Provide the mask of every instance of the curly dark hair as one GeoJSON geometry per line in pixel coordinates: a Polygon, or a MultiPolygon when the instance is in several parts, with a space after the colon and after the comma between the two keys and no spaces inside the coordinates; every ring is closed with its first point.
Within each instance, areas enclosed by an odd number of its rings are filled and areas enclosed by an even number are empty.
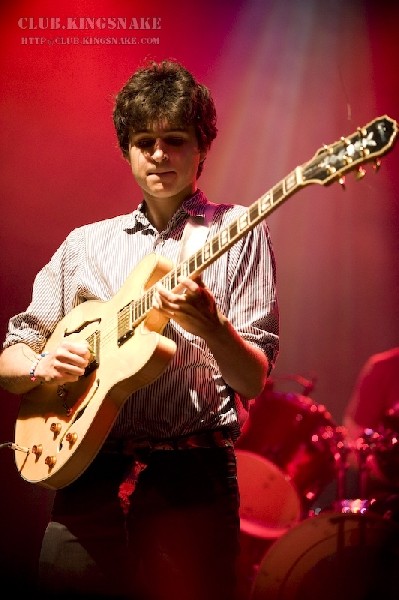
{"type": "MultiPolygon", "coordinates": [[[[170,126],[181,127],[194,126],[200,152],[207,152],[217,134],[216,122],[217,118],[215,106],[209,89],[204,85],[199,83],[191,73],[179,62],[172,60],[164,60],[160,62],[151,61],[147,66],[139,68],[127,81],[120,91],[116,94],[113,112],[113,119],[119,146],[125,159],[129,157],[129,144],[132,134],[137,131],[152,127],[154,123],[167,122],[170,126]]],[[[200,162],[197,177],[199,177],[204,163],[200,162]]]]}

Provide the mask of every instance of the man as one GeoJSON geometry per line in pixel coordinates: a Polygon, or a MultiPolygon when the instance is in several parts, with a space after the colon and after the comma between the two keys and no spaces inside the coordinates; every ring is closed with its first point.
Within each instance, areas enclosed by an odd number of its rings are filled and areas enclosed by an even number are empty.
{"type": "Polygon", "coordinates": [[[361,368],[356,381],[348,404],[344,412],[344,424],[347,429],[348,437],[353,441],[362,436],[366,429],[379,430],[383,425],[384,419],[388,416],[388,412],[396,406],[399,410],[399,346],[371,355],[361,368]]]}
{"type": "Polygon", "coordinates": [[[398,494],[399,488],[398,466],[399,462],[398,446],[396,442],[399,431],[399,347],[395,347],[370,355],[361,368],[354,385],[350,399],[344,411],[343,422],[349,447],[353,450],[348,460],[351,467],[359,470],[358,495],[372,501],[372,509],[385,514],[393,511],[389,508],[394,500],[396,518],[398,518],[399,498],[398,494]]]}
{"type": "MultiPolygon", "coordinates": [[[[145,300],[131,311],[151,303],[140,336],[129,319],[119,338],[124,354],[123,364],[118,363],[117,348],[115,366],[107,375],[120,385],[120,369],[132,385],[97,455],[76,479],[57,490],[51,519],[44,536],[40,559],[40,597],[122,598],[138,600],[232,600],[239,539],[239,500],[233,443],[239,434],[239,401],[254,397],[262,390],[278,354],[278,311],[275,286],[275,263],[268,230],[263,221],[207,266],[202,275],[180,272],[174,286],[159,278],[152,283],[153,273],[142,267],[144,258],[151,254],[178,264],[207,235],[210,240],[247,210],[243,206],[209,203],[196,184],[217,131],[215,106],[209,90],[179,63],[167,60],[138,69],[116,96],[113,118],[120,147],[144,196],[141,205],[131,213],[74,229],[35,278],[32,301],[26,311],[11,318],[0,361],[0,382],[6,390],[19,394],[43,393],[51,387],[62,398],[97,367],[99,385],[105,353],[83,335],[89,318],[82,323],[82,339],[67,335],[48,345],[57,323],[85,301],[100,300],[112,303],[132,271],[150,287],[145,300]],[[148,330],[163,322],[161,359],[146,348],[148,330]],[[134,362],[140,363],[138,377],[134,378],[134,362]],[[142,345],[133,351],[137,338],[142,345]]],[[[108,340],[104,319],[96,319],[101,341],[108,340]]],[[[77,423],[86,417],[82,408],[77,423]]]]}

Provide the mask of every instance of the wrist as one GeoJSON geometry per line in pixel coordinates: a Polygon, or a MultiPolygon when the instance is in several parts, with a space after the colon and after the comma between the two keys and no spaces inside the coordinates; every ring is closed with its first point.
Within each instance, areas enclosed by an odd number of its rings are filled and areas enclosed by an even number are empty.
{"type": "MultiPolygon", "coordinates": [[[[36,356],[29,372],[29,376],[31,381],[34,382],[39,378],[36,374],[36,370],[40,361],[46,356],[48,355],[48,352],[42,352],[36,356]]],[[[44,381],[44,380],[45,379],[41,380],[44,381]]]]}

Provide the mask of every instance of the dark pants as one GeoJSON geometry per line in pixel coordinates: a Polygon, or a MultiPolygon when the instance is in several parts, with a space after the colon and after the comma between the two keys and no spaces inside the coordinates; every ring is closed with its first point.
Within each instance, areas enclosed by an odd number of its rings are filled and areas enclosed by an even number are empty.
{"type": "Polygon", "coordinates": [[[234,599],[235,571],[239,540],[238,491],[234,450],[227,448],[196,448],[184,450],[157,450],[148,455],[148,467],[141,473],[131,500],[130,511],[125,518],[118,500],[118,487],[133,459],[124,456],[100,454],[86,471],[77,481],[57,492],[51,521],[45,533],[40,560],[40,598],[48,598],[156,600],[230,600],[234,599]]]}

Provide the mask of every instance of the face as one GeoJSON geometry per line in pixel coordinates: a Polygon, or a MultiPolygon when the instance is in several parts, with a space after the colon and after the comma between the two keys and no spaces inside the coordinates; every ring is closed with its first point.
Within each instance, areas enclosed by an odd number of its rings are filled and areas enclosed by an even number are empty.
{"type": "Polygon", "coordinates": [[[205,158],[205,152],[200,152],[195,134],[194,127],[190,127],[182,129],[175,129],[157,126],[152,129],[134,133],[130,141],[129,154],[129,160],[133,174],[138,184],[143,191],[145,199],[155,198],[159,199],[172,198],[184,198],[194,192],[196,188],[196,176],[199,162],[205,158]]]}

